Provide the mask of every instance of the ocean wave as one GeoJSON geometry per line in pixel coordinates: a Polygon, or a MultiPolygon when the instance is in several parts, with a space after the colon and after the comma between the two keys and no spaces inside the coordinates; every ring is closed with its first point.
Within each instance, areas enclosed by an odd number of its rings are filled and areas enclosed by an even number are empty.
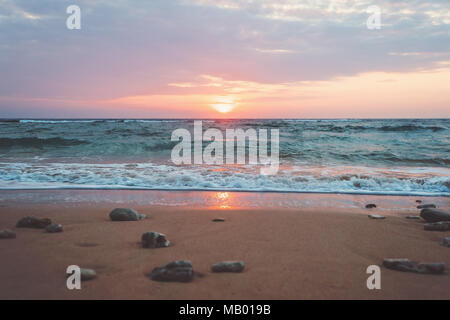
{"type": "Polygon", "coordinates": [[[395,125],[391,126],[383,126],[378,129],[382,131],[393,132],[397,132],[402,131],[406,132],[411,131],[417,131],[430,130],[434,132],[439,131],[445,130],[448,128],[437,126],[432,126],[412,125],[395,125]]]}
{"type": "Polygon", "coordinates": [[[29,138],[0,138],[0,148],[22,147],[37,148],[61,146],[67,146],[65,147],[71,146],[85,144],[89,142],[75,139],[67,139],[55,137],[56,138],[43,138],[31,137],[29,138]]]}
{"type": "Polygon", "coordinates": [[[0,189],[15,189],[32,185],[37,186],[59,188],[90,188],[176,190],[213,190],[246,191],[301,192],[388,194],[416,194],[450,196],[450,169],[440,168],[395,168],[340,167],[294,167],[286,169],[281,169],[275,176],[264,176],[259,174],[259,166],[234,166],[230,167],[202,166],[177,166],[151,163],[119,164],[53,163],[36,164],[22,163],[0,163],[0,189]]]}

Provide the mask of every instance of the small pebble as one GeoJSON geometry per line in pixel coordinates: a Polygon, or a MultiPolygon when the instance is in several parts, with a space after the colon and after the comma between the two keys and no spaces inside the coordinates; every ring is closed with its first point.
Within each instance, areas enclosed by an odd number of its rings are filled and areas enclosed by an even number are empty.
{"type": "Polygon", "coordinates": [[[212,266],[211,267],[211,271],[214,272],[218,273],[225,272],[229,272],[238,273],[243,271],[245,266],[243,262],[241,261],[225,261],[217,263],[212,266]]]}
{"type": "Polygon", "coordinates": [[[412,219],[416,220],[420,219],[420,216],[414,215],[410,215],[405,218],[407,219],[412,219]]]}
{"type": "Polygon", "coordinates": [[[450,237],[447,237],[443,239],[442,245],[446,247],[450,247],[450,237]]]}
{"type": "Polygon", "coordinates": [[[62,232],[63,230],[63,228],[61,224],[50,224],[52,225],[48,225],[45,229],[46,232],[49,233],[55,233],[62,232]]]}
{"type": "Polygon", "coordinates": [[[416,271],[417,273],[430,274],[440,274],[444,273],[445,269],[445,264],[441,262],[437,263],[419,263],[417,266],[416,271]]]}
{"type": "Polygon", "coordinates": [[[223,218],[215,218],[211,221],[216,222],[225,222],[225,219],[223,218]]]}
{"type": "Polygon", "coordinates": [[[16,236],[15,232],[11,230],[6,229],[4,230],[0,230],[0,239],[9,239],[16,238],[16,236]]]}
{"type": "Polygon", "coordinates": [[[436,205],[432,204],[425,204],[417,206],[417,209],[425,209],[436,208],[436,205]]]}
{"type": "Polygon", "coordinates": [[[422,200],[416,200],[416,203],[422,203],[422,200]]]}
{"type": "Polygon", "coordinates": [[[17,222],[16,227],[19,228],[32,228],[43,229],[47,226],[52,224],[51,220],[47,218],[38,218],[30,216],[25,216],[27,217],[22,218],[17,222]]]}
{"type": "Polygon", "coordinates": [[[373,219],[385,219],[385,216],[372,214],[367,216],[370,218],[373,219]]]}
{"type": "Polygon", "coordinates": [[[443,222],[428,223],[424,224],[424,230],[431,231],[449,231],[450,229],[450,222],[446,221],[447,222],[441,221],[443,222]]]}
{"type": "Polygon", "coordinates": [[[188,282],[192,281],[194,277],[194,273],[192,265],[190,261],[184,260],[177,261],[173,261],[162,267],[158,267],[153,269],[151,273],[148,275],[153,281],[174,282],[188,282]]]}
{"type": "Polygon", "coordinates": [[[97,275],[95,270],[91,269],[84,268],[80,268],[80,270],[81,280],[84,281],[90,280],[96,278],[97,275]]]}
{"type": "Polygon", "coordinates": [[[376,204],[368,204],[364,207],[369,209],[373,208],[376,208],[377,207],[376,204]]]}
{"type": "Polygon", "coordinates": [[[170,245],[170,241],[167,240],[165,235],[157,232],[155,232],[149,231],[151,232],[146,232],[142,235],[141,240],[142,246],[145,248],[156,248],[167,247],[170,245]]]}

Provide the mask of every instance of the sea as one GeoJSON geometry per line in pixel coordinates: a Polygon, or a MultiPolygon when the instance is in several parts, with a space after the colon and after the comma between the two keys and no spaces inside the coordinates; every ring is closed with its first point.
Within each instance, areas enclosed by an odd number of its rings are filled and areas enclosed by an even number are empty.
{"type": "MultiPolygon", "coordinates": [[[[202,190],[313,193],[385,194],[396,195],[450,196],[450,119],[232,119],[202,119],[203,129],[216,128],[225,133],[226,129],[279,129],[279,169],[275,175],[264,175],[260,173],[261,164],[174,164],[171,157],[172,149],[180,142],[171,140],[173,131],[182,128],[193,131],[194,119],[2,119],[0,123],[0,189],[130,189],[153,190],[202,190]]],[[[203,149],[210,143],[203,141],[203,149]]]]}

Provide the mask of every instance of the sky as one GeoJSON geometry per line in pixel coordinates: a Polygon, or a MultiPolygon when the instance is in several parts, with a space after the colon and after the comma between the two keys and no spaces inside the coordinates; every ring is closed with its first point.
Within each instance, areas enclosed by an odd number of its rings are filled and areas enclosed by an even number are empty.
{"type": "Polygon", "coordinates": [[[347,0],[324,1],[264,0],[115,0],[83,1],[69,0],[0,0],[0,118],[450,118],[450,0],[423,1],[347,0]],[[68,5],[78,5],[81,10],[81,29],[69,30],[66,26],[68,5]],[[372,14],[367,8],[374,5],[380,7],[380,29],[369,29],[365,23],[372,14]]]}

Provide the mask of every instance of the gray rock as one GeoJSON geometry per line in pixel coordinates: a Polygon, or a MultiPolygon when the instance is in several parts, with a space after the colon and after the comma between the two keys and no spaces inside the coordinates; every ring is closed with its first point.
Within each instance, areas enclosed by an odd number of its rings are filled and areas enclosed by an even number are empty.
{"type": "Polygon", "coordinates": [[[450,213],[434,209],[430,209],[427,208],[422,210],[421,211],[420,215],[425,221],[430,222],[450,221],[450,213]]]}
{"type": "Polygon", "coordinates": [[[80,268],[80,272],[81,280],[84,281],[91,280],[95,278],[96,278],[97,275],[95,270],[91,269],[84,268],[80,268]]]}
{"type": "Polygon", "coordinates": [[[52,223],[50,219],[46,218],[39,218],[28,216],[26,216],[18,221],[16,225],[17,228],[33,228],[42,229],[51,224],[52,223]]]}
{"type": "Polygon", "coordinates": [[[420,216],[414,215],[410,215],[405,218],[407,219],[412,219],[416,220],[420,219],[420,216]]]}
{"type": "Polygon", "coordinates": [[[15,232],[11,230],[6,229],[4,230],[0,230],[0,239],[9,239],[16,238],[16,236],[15,232]]]}
{"type": "Polygon", "coordinates": [[[417,209],[423,209],[436,208],[436,205],[432,204],[425,204],[417,206],[417,209]]]}
{"type": "Polygon", "coordinates": [[[170,245],[170,241],[167,240],[165,235],[157,232],[146,232],[142,235],[141,240],[143,247],[148,248],[154,248],[167,247],[170,245]]]}
{"type": "Polygon", "coordinates": [[[244,270],[244,263],[241,261],[225,261],[217,263],[212,266],[211,267],[211,271],[214,272],[232,272],[236,273],[241,272],[244,270]]]}
{"type": "Polygon", "coordinates": [[[383,266],[389,269],[405,272],[411,272],[425,274],[440,274],[444,273],[445,269],[445,264],[440,262],[438,263],[418,263],[417,265],[408,259],[384,259],[383,266]]]}
{"type": "Polygon", "coordinates": [[[445,264],[443,263],[419,263],[417,266],[416,271],[417,273],[428,274],[443,274],[445,270],[445,264]]]}
{"type": "Polygon", "coordinates": [[[377,207],[376,204],[368,204],[364,207],[369,209],[373,208],[376,208],[377,207]]]}
{"type": "Polygon", "coordinates": [[[151,274],[149,275],[153,281],[174,282],[189,282],[193,280],[194,274],[192,265],[190,261],[181,260],[177,261],[171,262],[165,266],[156,268],[152,270],[151,274]]]}
{"type": "Polygon", "coordinates": [[[214,222],[225,222],[225,219],[223,218],[215,218],[211,220],[214,222]]]}
{"type": "Polygon", "coordinates": [[[424,230],[431,231],[449,231],[450,229],[450,222],[446,221],[442,221],[440,222],[430,223],[424,224],[424,230]]]}
{"type": "Polygon", "coordinates": [[[446,247],[450,247],[450,237],[447,237],[443,239],[442,245],[446,247]]]}
{"type": "Polygon", "coordinates": [[[417,200],[414,202],[418,203],[422,203],[422,200],[417,200]]]}
{"type": "Polygon", "coordinates": [[[385,216],[372,214],[367,216],[370,218],[373,219],[385,219],[385,216]]]}
{"type": "Polygon", "coordinates": [[[383,260],[383,266],[389,269],[406,272],[414,272],[414,266],[412,262],[408,259],[403,258],[397,259],[393,259],[389,258],[383,260]]]}
{"type": "Polygon", "coordinates": [[[111,211],[109,215],[111,220],[114,221],[137,221],[141,219],[141,217],[138,212],[132,209],[128,208],[115,208],[115,209],[111,211]]]}
{"type": "Polygon", "coordinates": [[[139,219],[142,220],[146,219],[147,217],[147,215],[145,214],[139,214],[139,219]]]}
{"type": "Polygon", "coordinates": [[[50,224],[52,225],[48,225],[45,229],[46,232],[49,233],[55,233],[62,232],[63,230],[63,228],[61,224],[50,224]]]}

